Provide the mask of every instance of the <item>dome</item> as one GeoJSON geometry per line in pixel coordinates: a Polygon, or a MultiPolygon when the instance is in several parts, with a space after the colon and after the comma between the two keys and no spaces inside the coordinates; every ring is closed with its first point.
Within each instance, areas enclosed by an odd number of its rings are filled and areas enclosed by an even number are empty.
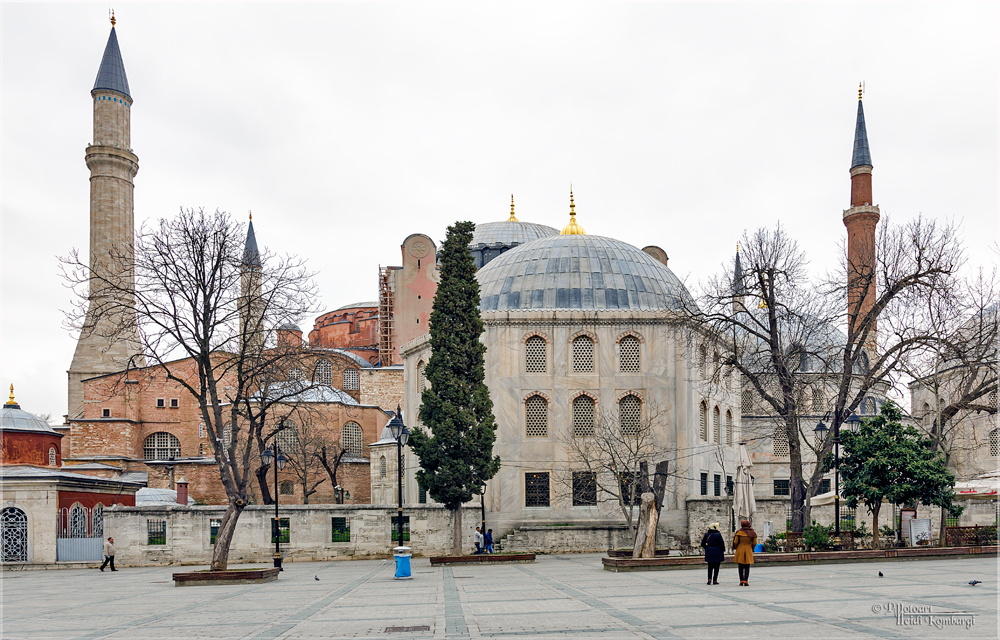
{"type": "Polygon", "coordinates": [[[539,224],[509,220],[505,221],[477,224],[469,247],[474,247],[481,244],[486,245],[502,244],[506,246],[524,244],[540,238],[557,235],[559,231],[555,228],[539,224]]]}
{"type": "Polygon", "coordinates": [[[622,310],[672,310],[680,308],[682,299],[690,300],[690,295],[680,281],[667,267],[636,247],[611,238],[588,235],[554,235],[519,246],[494,259],[476,273],[481,289],[481,311],[545,309],[622,310]]]}
{"type": "Polygon", "coordinates": [[[3,431],[37,432],[55,435],[59,435],[46,421],[35,415],[21,409],[19,405],[12,401],[3,405],[1,426],[3,431]]]}

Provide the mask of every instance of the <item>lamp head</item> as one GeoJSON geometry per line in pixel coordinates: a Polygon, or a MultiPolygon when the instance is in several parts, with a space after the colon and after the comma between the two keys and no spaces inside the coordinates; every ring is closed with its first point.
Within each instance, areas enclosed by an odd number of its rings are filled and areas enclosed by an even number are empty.
{"type": "Polygon", "coordinates": [[[404,425],[399,413],[397,412],[389,421],[387,425],[394,440],[398,440],[403,429],[404,425]]]}
{"type": "Polygon", "coordinates": [[[829,429],[821,420],[814,429],[814,433],[815,433],[817,437],[822,438],[824,437],[829,429]]]}
{"type": "Polygon", "coordinates": [[[264,466],[270,466],[270,465],[274,458],[274,454],[270,448],[266,448],[261,454],[261,459],[264,466]]]}
{"type": "Polygon", "coordinates": [[[410,431],[403,425],[398,436],[398,441],[401,446],[406,446],[408,442],[410,434],[410,431]]]}
{"type": "Polygon", "coordinates": [[[279,470],[283,470],[287,463],[288,459],[283,452],[279,452],[279,453],[276,459],[278,468],[279,470]]]}
{"type": "Polygon", "coordinates": [[[854,429],[861,423],[861,419],[859,417],[856,413],[852,413],[845,421],[849,429],[854,429]]]}

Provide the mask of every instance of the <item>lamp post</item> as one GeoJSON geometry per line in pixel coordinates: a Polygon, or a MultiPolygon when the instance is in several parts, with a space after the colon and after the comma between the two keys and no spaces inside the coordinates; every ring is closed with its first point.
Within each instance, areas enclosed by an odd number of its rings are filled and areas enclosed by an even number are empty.
{"type": "Polygon", "coordinates": [[[398,541],[399,546],[403,546],[403,461],[402,448],[407,444],[410,433],[403,422],[401,409],[398,405],[395,416],[389,421],[388,425],[392,437],[396,440],[398,456],[397,464],[398,478],[398,500],[397,519],[398,541]]]}
{"type": "MultiPolygon", "coordinates": [[[[835,544],[839,546],[841,530],[839,480],[839,447],[840,441],[839,436],[840,424],[834,419],[833,439],[834,438],[835,457],[834,459],[835,479],[834,497],[835,507],[835,544]]],[[[852,413],[844,422],[848,425],[848,428],[853,430],[861,420],[856,414],[852,413]]],[[[822,421],[816,425],[814,432],[820,437],[824,437],[828,429],[822,421]]]]}
{"type": "Polygon", "coordinates": [[[272,462],[275,462],[274,471],[274,497],[275,513],[272,522],[272,535],[275,541],[274,566],[282,570],[282,562],[280,552],[280,523],[278,510],[279,506],[279,498],[278,471],[283,469],[287,463],[287,457],[280,450],[276,440],[273,444],[277,456],[272,452],[270,448],[266,448],[261,454],[261,458],[265,467],[270,466],[272,462]]]}

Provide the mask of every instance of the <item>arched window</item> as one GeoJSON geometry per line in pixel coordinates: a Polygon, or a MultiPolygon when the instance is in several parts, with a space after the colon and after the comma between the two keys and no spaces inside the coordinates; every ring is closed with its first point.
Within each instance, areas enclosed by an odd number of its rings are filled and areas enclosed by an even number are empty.
{"type": "Polygon", "coordinates": [[[274,436],[273,441],[277,444],[278,450],[287,453],[294,453],[298,451],[299,441],[297,426],[295,422],[289,420],[285,420],[283,429],[277,432],[274,436]]]}
{"type": "Polygon", "coordinates": [[[2,562],[26,562],[28,558],[28,543],[27,518],[25,512],[16,507],[11,506],[0,509],[0,539],[2,539],[2,562]]]}
{"type": "Polygon", "coordinates": [[[287,376],[287,380],[292,381],[301,381],[305,379],[305,375],[303,371],[297,368],[293,368],[288,371],[287,376]]]}
{"type": "Polygon", "coordinates": [[[722,443],[721,422],[721,414],[719,406],[715,406],[713,410],[713,438],[715,443],[722,443]]]}
{"type": "Polygon", "coordinates": [[[48,462],[49,466],[56,466],[57,462],[57,453],[55,447],[50,447],[48,452],[49,456],[49,460],[48,462]]]}
{"type": "Polygon", "coordinates": [[[81,538],[88,537],[87,516],[86,510],[81,504],[77,503],[70,509],[69,516],[69,533],[71,538],[81,538]]]}
{"type": "Polygon", "coordinates": [[[773,455],[780,457],[785,457],[789,455],[789,444],[787,434],[784,427],[778,427],[773,434],[773,455]]]}
{"type": "Polygon", "coordinates": [[[812,388],[812,413],[821,414],[825,413],[824,408],[825,401],[822,389],[816,388],[812,388]]]}
{"type": "Polygon", "coordinates": [[[425,364],[423,361],[419,361],[417,367],[418,391],[422,393],[423,390],[427,388],[427,380],[426,375],[425,364]]]}
{"type": "Polygon", "coordinates": [[[1000,433],[998,429],[994,429],[989,432],[989,455],[995,457],[1000,455],[1000,433]]]}
{"type": "Polygon", "coordinates": [[[144,454],[144,459],[151,460],[166,460],[173,458],[180,457],[181,453],[179,440],[173,435],[167,432],[157,432],[152,434],[145,439],[143,450],[144,454]]]}
{"type": "Polygon", "coordinates": [[[640,398],[634,395],[625,395],[619,402],[619,419],[622,436],[633,437],[640,435],[641,429],[641,402],[640,398]]]}
{"type": "Polygon", "coordinates": [[[525,403],[526,421],[526,435],[529,437],[547,437],[548,422],[547,417],[548,402],[545,398],[539,395],[533,395],[527,399],[525,403]]]}
{"type": "Polygon", "coordinates": [[[322,360],[316,365],[315,372],[314,381],[319,384],[328,385],[332,385],[332,366],[330,362],[326,360],[322,360]]]}
{"type": "Polygon", "coordinates": [[[707,370],[708,366],[707,355],[707,348],[703,345],[699,345],[698,350],[698,368],[699,374],[702,379],[707,378],[707,370]]]}
{"type": "Polygon", "coordinates": [[[708,410],[706,402],[702,401],[699,406],[699,416],[700,436],[701,440],[706,441],[708,440],[708,410]]]}
{"type": "Polygon", "coordinates": [[[753,390],[747,389],[742,391],[741,398],[741,412],[744,414],[750,414],[753,410],[753,390]]]}
{"type": "Polygon", "coordinates": [[[572,422],[573,435],[579,437],[586,437],[593,436],[595,431],[595,404],[593,398],[586,395],[581,395],[573,400],[572,407],[572,422]]]}
{"type": "Polygon", "coordinates": [[[727,442],[730,446],[734,444],[734,423],[733,416],[731,411],[727,410],[726,417],[726,434],[727,442]]]}
{"type": "Polygon", "coordinates": [[[594,361],[593,356],[594,344],[592,339],[588,336],[579,336],[573,340],[572,347],[572,364],[574,372],[583,373],[593,372],[594,368],[594,361]]]}
{"type": "Polygon", "coordinates": [[[641,371],[640,341],[636,336],[629,335],[622,338],[619,342],[620,373],[637,373],[641,371]]]}
{"type": "Polygon", "coordinates": [[[92,508],[92,536],[97,537],[103,537],[103,504],[99,503],[92,508]]]}
{"type": "Polygon", "coordinates": [[[357,423],[352,421],[344,424],[341,436],[341,446],[349,456],[358,457],[363,456],[363,434],[361,426],[357,423]]]}
{"type": "Polygon", "coordinates": [[[716,376],[720,370],[720,357],[718,352],[714,350],[713,354],[713,358],[712,363],[713,369],[710,373],[712,377],[716,376]]]}
{"type": "Polygon", "coordinates": [[[223,427],[222,436],[223,446],[227,449],[232,443],[233,438],[232,431],[232,427],[231,423],[227,423],[223,427]]]}
{"type": "Polygon", "coordinates": [[[531,336],[525,343],[525,371],[528,373],[545,373],[547,369],[546,341],[541,336],[531,336]]]}
{"type": "Polygon", "coordinates": [[[925,402],[922,406],[920,420],[923,428],[929,432],[933,426],[935,416],[929,404],[925,402]]]}
{"type": "Polygon", "coordinates": [[[344,369],[343,376],[343,390],[359,390],[359,373],[358,369],[352,368],[344,369]]]}
{"type": "Polygon", "coordinates": [[[383,479],[387,477],[387,461],[385,456],[380,456],[379,463],[379,477],[383,479]]]}

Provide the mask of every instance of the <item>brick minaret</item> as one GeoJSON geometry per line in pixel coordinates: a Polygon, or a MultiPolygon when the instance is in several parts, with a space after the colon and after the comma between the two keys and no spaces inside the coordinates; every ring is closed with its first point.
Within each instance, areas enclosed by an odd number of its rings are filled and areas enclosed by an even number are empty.
{"type": "MultiPolygon", "coordinates": [[[[859,88],[859,98],[854,145],[850,171],[851,179],[851,207],[843,212],[843,221],[848,233],[848,292],[849,314],[857,313],[857,318],[863,318],[876,303],[876,280],[875,276],[876,262],[876,227],[880,217],[878,206],[873,204],[872,191],[872,165],[863,110],[862,92],[859,88]]],[[[865,344],[870,354],[874,356],[876,341],[874,324],[865,344]]]]}
{"type": "MultiPolygon", "coordinates": [[[[93,103],[93,141],[86,149],[85,161],[90,171],[90,232],[89,259],[92,272],[109,263],[109,255],[129,255],[134,245],[133,180],[138,170],[138,158],[130,148],[130,112],[132,101],[112,18],[112,28],[92,93],[93,103]]],[[[108,306],[106,295],[91,286],[87,315],[68,374],[68,419],[82,417],[84,402],[82,380],[134,366],[145,366],[137,335],[133,330],[109,340],[111,325],[119,323],[94,311],[111,306],[115,308],[132,308],[134,304],[128,295],[108,306]]],[[[130,273],[120,276],[127,285],[133,284],[130,273]]]]}

